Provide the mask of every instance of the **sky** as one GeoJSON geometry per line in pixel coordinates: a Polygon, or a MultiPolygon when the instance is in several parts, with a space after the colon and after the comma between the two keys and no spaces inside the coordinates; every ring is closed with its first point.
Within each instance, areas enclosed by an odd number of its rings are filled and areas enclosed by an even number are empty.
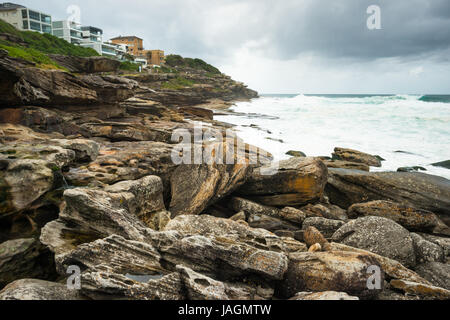
{"type": "Polygon", "coordinates": [[[71,16],[69,8],[78,7],[82,24],[103,28],[106,39],[121,35],[135,35],[143,38],[145,49],[162,49],[168,54],[179,54],[186,57],[200,58],[216,66],[222,71],[261,93],[332,93],[375,94],[379,93],[398,94],[450,94],[450,0],[176,0],[104,0],[100,1],[84,0],[19,0],[11,1],[51,14],[54,20],[62,20],[71,16]],[[373,10],[368,13],[368,8],[375,5],[381,10],[375,18],[373,10]],[[368,20],[372,23],[379,22],[380,29],[368,29],[368,20]]]}

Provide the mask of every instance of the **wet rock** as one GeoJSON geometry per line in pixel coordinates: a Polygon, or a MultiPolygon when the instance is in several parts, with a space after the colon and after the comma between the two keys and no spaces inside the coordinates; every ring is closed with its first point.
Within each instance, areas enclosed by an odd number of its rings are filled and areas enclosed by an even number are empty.
{"type": "Polygon", "coordinates": [[[446,300],[450,299],[450,291],[445,289],[433,286],[416,283],[402,280],[392,280],[390,283],[392,287],[397,288],[395,289],[401,290],[408,294],[434,298],[442,300],[446,300]]]}
{"type": "Polygon", "coordinates": [[[359,300],[359,298],[354,296],[351,296],[344,292],[326,291],[324,292],[315,292],[317,293],[309,292],[301,292],[296,294],[295,297],[294,297],[289,300],[317,301],[328,300],[334,301],[349,300],[359,300]]]}
{"type": "Polygon", "coordinates": [[[446,160],[448,161],[437,162],[439,163],[433,163],[432,166],[445,168],[450,169],[450,160],[446,160]]]}
{"type": "Polygon", "coordinates": [[[306,154],[300,151],[291,151],[293,150],[289,151],[285,154],[293,157],[307,157],[306,154]]]}
{"type": "Polygon", "coordinates": [[[397,172],[415,172],[422,171],[426,171],[428,170],[424,168],[419,166],[416,166],[412,167],[402,167],[397,169],[397,172]]]}
{"type": "Polygon", "coordinates": [[[341,243],[354,247],[364,249],[398,261],[408,267],[412,267],[416,265],[415,253],[414,248],[413,241],[408,231],[393,221],[385,218],[377,217],[365,217],[351,221],[343,226],[333,235],[332,240],[341,243]]]}
{"type": "Polygon", "coordinates": [[[364,163],[353,162],[338,160],[330,160],[328,161],[324,161],[325,165],[329,168],[339,168],[346,169],[359,170],[369,172],[370,170],[370,166],[364,163]]]}
{"type": "Polygon", "coordinates": [[[296,253],[289,254],[289,267],[285,279],[279,288],[281,294],[286,297],[293,297],[297,292],[310,291],[316,292],[331,291],[345,292],[352,295],[360,297],[373,297],[377,295],[380,290],[369,290],[367,286],[367,270],[371,266],[380,264],[374,257],[358,253],[339,251],[332,252],[296,253]]]}
{"type": "Polygon", "coordinates": [[[249,199],[265,205],[280,206],[292,206],[306,204],[318,200],[322,195],[326,183],[327,169],[321,160],[314,158],[292,158],[288,160],[281,161],[272,167],[277,168],[276,172],[271,171],[272,174],[266,175],[270,170],[270,166],[256,169],[245,184],[236,193],[249,199]]]}
{"type": "Polygon", "coordinates": [[[231,283],[218,281],[198,273],[188,268],[181,266],[177,266],[177,270],[180,272],[182,281],[184,286],[187,290],[187,299],[192,300],[268,300],[272,298],[274,290],[270,288],[253,287],[239,283],[231,283]]]}
{"type": "Polygon", "coordinates": [[[433,212],[439,216],[448,226],[450,222],[450,181],[444,178],[420,173],[407,173],[385,172],[367,173],[359,171],[340,169],[329,169],[329,176],[326,191],[331,203],[335,204],[343,208],[347,208],[354,204],[378,200],[386,200],[395,202],[412,207],[433,212]]]}
{"type": "Polygon", "coordinates": [[[386,218],[394,221],[411,231],[422,231],[429,232],[438,226],[438,217],[431,212],[424,210],[416,209],[410,206],[400,204],[390,201],[384,201],[372,201],[370,202],[352,205],[348,211],[349,218],[355,218],[367,216],[377,216],[386,218]]]}
{"type": "Polygon", "coordinates": [[[336,231],[345,224],[345,222],[338,220],[332,220],[324,218],[316,217],[311,217],[313,218],[308,218],[304,220],[302,229],[305,230],[309,227],[314,227],[318,229],[323,235],[326,238],[331,238],[336,231]]]}
{"type": "Polygon", "coordinates": [[[427,262],[416,267],[415,270],[418,274],[427,280],[433,285],[439,287],[450,290],[450,264],[440,263],[442,262],[427,262]]]}
{"type": "Polygon", "coordinates": [[[413,239],[416,257],[417,262],[418,264],[428,262],[445,262],[444,252],[443,248],[436,244],[432,242],[426,240],[419,235],[415,233],[410,233],[412,239],[413,239]]]}
{"type": "Polygon", "coordinates": [[[375,156],[355,150],[343,148],[334,148],[333,159],[346,161],[360,163],[375,167],[381,167],[381,159],[375,156]]]}
{"type": "Polygon", "coordinates": [[[85,300],[86,298],[81,295],[78,290],[69,290],[65,284],[32,279],[22,279],[9,284],[0,293],[0,300],[40,300],[38,301],[47,300],[53,301],[70,300],[85,300]]]}
{"type": "Polygon", "coordinates": [[[48,249],[43,246],[35,239],[17,239],[4,242],[0,244],[0,288],[16,280],[26,278],[37,278],[47,280],[51,280],[55,278],[56,274],[53,257],[48,249]]]}

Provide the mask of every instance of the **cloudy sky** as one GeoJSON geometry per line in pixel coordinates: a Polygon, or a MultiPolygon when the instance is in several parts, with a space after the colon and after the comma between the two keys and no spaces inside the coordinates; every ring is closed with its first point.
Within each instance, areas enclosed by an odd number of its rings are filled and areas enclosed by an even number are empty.
{"type": "Polygon", "coordinates": [[[429,94],[450,93],[450,0],[231,0],[104,0],[100,1],[84,0],[17,0],[16,2],[52,14],[54,20],[68,18],[67,8],[76,4],[81,10],[81,23],[101,27],[107,38],[119,35],[136,35],[144,39],[144,46],[148,49],[162,49],[169,53],[175,53],[190,57],[199,57],[216,66],[237,80],[242,81],[262,93],[406,93],[429,94]],[[381,30],[369,30],[367,26],[367,8],[372,5],[378,5],[381,10],[381,30]]]}

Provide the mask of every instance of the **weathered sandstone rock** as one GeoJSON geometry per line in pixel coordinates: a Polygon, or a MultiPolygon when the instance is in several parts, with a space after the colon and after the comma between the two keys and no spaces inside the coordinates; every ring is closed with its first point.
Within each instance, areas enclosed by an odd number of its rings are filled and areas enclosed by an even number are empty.
{"type": "Polygon", "coordinates": [[[0,288],[16,280],[26,278],[36,278],[48,280],[52,280],[56,276],[53,257],[48,249],[43,246],[35,239],[17,239],[4,242],[0,244],[0,288]]]}
{"type": "Polygon", "coordinates": [[[341,243],[354,247],[364,249],[398,261],[408,267],[412,267],[416,265],[416,261],[413,241],[408,231],[393,221],[385,218],[377,217],[364,217],[349,222],[343,226],[333,235],[332,240],[341,243]]]}
{"type": "Polygon", "coordinates": [[[336,231],[345,224],[345,222],[338,220],[333,220],[324,218],[316,217],[312,217],[304,220],[302,229],[305,230],[309,227],[314,227],[322,233],[325,238],[331,238],[336,231]]]}
{"type": "Polygon", "coordinates": [[[432,242],[426,240],[418,234],[414,233],[410,233],[411,237],[413,240],[416,258],[418,264],[428,262],[444,262],[445,260],[444,252],[443,248],[436,244],[432,242]]]}
{"type": "Polygon", "coordinates": [[[85,300],[86,298],[81,295],[78,290],[69,290],[66,284],[32,279],[22,279],[9,284],[0,293],[0,300],[47,300],[51,301],[62,300],[85,300]]]}
{"type": "Polygon", "coordinates": [[[355,150],[343,148],[334,148],[333,159],[346,161],[360,163],[375,167],[381,167],[381,161],[379,157],[375,156],[355,150]]]}
{"type": "Polygon", "coordinates": [[[378,294],[379,290],[369,290],[367,285],[368,277],[367,271],[370,266],[379,265],[378,260],[371,256],[358,253],[339,251],[331,251],[333,252],[295,253],[290,254],[289,259],[289,267],[284,280],[279,289],[282,294],[286,297],[293,297],[297,292],[310,291],[316,292],[331,291],[345,292],[359,297],[374,297],[378,294]]]}
{"type": "Polygon", "coordinates": [[[314,158],[292,158],[288,160],[280,161],[279,164],[274,166],[277,170],[270,175],[266,175],[268,167],[259,168],[255,170],[248,180],[237,192],[239,195],[262,204],[274,206],[292,206],[305,204],[319,200],[322,195],[326,183],[327,169],[321,160],[314,158]]]}
{"type": "Polygon", "coordinates": [[[367,216],[376,216],[388,218],[394,221],[411,231],[420,231],[431,232],[439,223],[437,216],[431,212],[424,210],[416,209],[412,207],[400,204],[390,201],[381,201],[372,201],[370,202],[352,205],[348,211],[349,218],[355,218],[367,216]]]}
{"type": "Polygon", "coordinates": [[[433,286],[412,282],[401,280],[392,280],[390,283],[391,286],[395,288],[403,291],[408,294],[421,296],[424,297],[430,297],[439,299],[444,300],[450,300],[450,290],[445,289],[433,286]]]}
{"type": "Polygon", "coordinates": [[[120,65],[120,61],[104,57],[82,57],[70,56],[51,54],[50,57],[60,65],[66,68],[71,72],[78,73],[91,73],[108,72],[112,72],[117,71],[120,65]]]}
{"type": "Polygon", "coordinates": [[[439,287],[450,290],[450,264],[446,263],[436,262],[427,262],[416,267],[415,270],[418,274],[427,280],[433,285],[439,287]]]}
{"type": "Polygon", "coordinates": [[[430,211],[436,214],[448,225],[450,224],[450,181],[444,178],[420,173],[410,173],[384,172],[370,173],[359,171],[340,169],[329,169],[329,173],[328,184],[326,188],[326,193],[329,197],[331,203],[335,204],[343,208],[347,208],[354,204],[377,200],[387,200],[391,201],[419,209],[430,211]]]}

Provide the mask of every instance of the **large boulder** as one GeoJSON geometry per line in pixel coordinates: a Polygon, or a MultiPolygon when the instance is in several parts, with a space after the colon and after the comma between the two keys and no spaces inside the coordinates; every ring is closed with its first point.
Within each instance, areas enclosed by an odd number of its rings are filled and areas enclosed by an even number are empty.
{"type": "Polygon", "coordinates": [[[350,246],[367,250],[398,261],[408,267],[412,267],[416,265],[416,260],[415,255],[414,244],[409,232],[401,226],[389,219],[378,217],[365,217],[351,221],[343,226],[332,236],[332,240],[350,246]]]}
{"type": "Polygon", "coordinates": [[[372,201],[370,202],[352,205],[348,211],[349,218],[355,218],[367,216],[376,216],[388,218],[394,221],[411,231],[420,231],[429,232],[434,230],[439,224],[439,219],[434,213],[424,210],[416,209],[412,207],[400,204],[390,201],[385,201],[382,200],[378,201],[372,201]]]}
{"type": "Polygon", "coordinates": [[[381,265],[375,257],[358,253],[341,251],[333,251],[331,252],[320,252],[292,253],[289,257],[289,267],[286,273],[286,277],[279,287],[280,293],[287,298],[294,296],[297,292],[310,291],[316,292],[331,291],[345,292],[352,295],[366,298],[376,296],[380,290],[369,290],[367,285],[369,276],[368,271],[369,267],[381,265]]]}
{"type": "Polygon", "coordinates": [[[450,181],[445,178],[419,173],[380,172],[370,173],[361,171],[340,169],[329,169],[329,176],[326,191],[331,203],[335,204],[343,208],[347,208],[354,204],[377,200],[388,200],[419,209],[430,211],[436,214],[448,225],[450,225],[450,181]]]}
{"type": "Polygon", "coordinates": [[[327,175],[327,168],[321,160],[316,158],[290,158],[292,159],[280,161],[274,165],[262,167],[255,170],[248,180],[237,192],[239,195],[262,204],[274,206],[292,206],[301,205],[316,201],[321,198],[326,183],[327,175]],[[276,170],[271,172],[271,168],[276,170]]]}
{"type": "Polygon", "coordinates": [[[380,157],[375,156],[355,150],[343,148],[336,147],[332,155],[334,160],[338,160],[365,164],[369,166],[378,167],[382,166],[381,162],[380,157]]]}
{"type": "Polygon", "coordinates": [[[56,272],[54,264],[54,259],[49,250],[43,246],[36,239],[17,239],[4,242],[5,243],[0,244],[0,288],[13,281],[25,278],[36,278],[48,280],[52,280],[56,276],[56,272]]]}
{"type": "Polygon", "coordinates": [[[112,235],[120,235],[128,239],[143,241],[146,237],[146,230],[155,225],[155,216],[164,215],[165,209],[162,200],[161,180],[157,177],[150,176],[134,181],[124,181],[103,190],[98,189],[78,188],[66,190],[64,194],[65,205],[59,215],[58,219],[47,224],[42,230],[40,240],[54,252],[58,254],[72,250],[79,245],[112,235]]]}

